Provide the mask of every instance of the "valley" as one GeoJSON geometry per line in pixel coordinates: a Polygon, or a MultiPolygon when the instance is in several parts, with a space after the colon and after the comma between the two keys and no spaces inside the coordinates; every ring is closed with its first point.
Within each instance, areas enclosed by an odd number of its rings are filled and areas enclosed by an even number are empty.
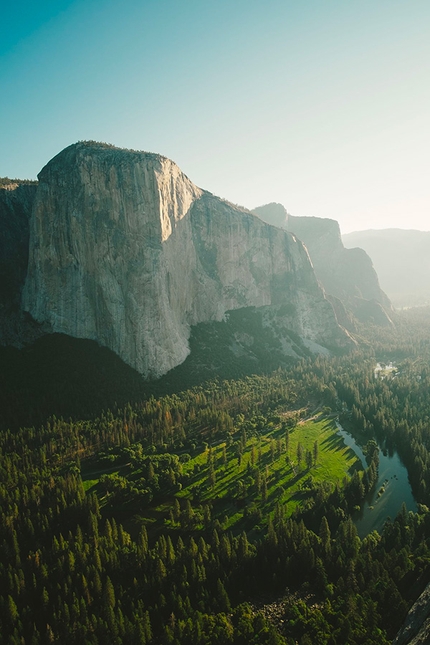
{"type": "Polygon", "coordinates": [[[1,113],[0,192],[0,645],[430,645],[430,241],[429,142],[430,2],[228,2],[61,0],[4,4],[0,24],[1,113]]]}
{"type": "Polygon", "coordinates": [[[220,422],[222,429],[215,432],[210,428],[209,433],[200,432],[179,451],[170,450],[153,456],[143,453],[141,443],[94,456],[95,466],[83,463],[82,475],[84,490],[97,493],[101,507],[114,513],[119,507],[123,518],[129,513],[128,525],[144,523],[150,535],[164,529],[174,534],[184,528],[195,531],[206,531],[214,522],[237,535],[244,530],[256,536],[264,534],[268,516],[273,514],[275,507],[281,505],[288,516],[310,504],[319,486],[325,482],[339,484],[357,465],[357,459],[337,438],[337,429],[332,419],[317,417],[294,426],[267,419],[260,415],[258,420],[245,419],[236,429],[231,421],[228,435],[224,434],[228,427],[228,417],[220,422]],[[103,463],[110,465],[103,473],[103,463]],[[195,445],[203,439],[204,445],[195,445]]]}
{"type": "MultiPolygon", "coordinates": [[[[165,394],[141,390],[138,401],[109,407],[85,420],[76,409],[69,418],[52,417],[35,427],[1,430],[2,563],[0,570],[3,593],[2,618],[5,629],[0,639],[5,645],[20,640],[45,643],[52,633],[66,643],[182,643],[325,643],[389,643],[400,627],[408,608],[425,587],[430,569],[430,517],[427,492],[428,460],[421,447],[427,440],[423,420],[429,415],[430,343],[421,312],[417,320],[408,312],[403,323],[414,329],[414,343],[398,328],[389,339],[380,328],[369,328],[366,346],[352,354],[335,357],[304,357],[275,371],[222,380],[218,377],[188,388],[176,388],[167,380],[165,394]],[[402,498],[384,526],[360,528],[360,513],[368,513],[369,495],[379,497],[371,513],[390,495],[390,482],[380,494],[380,477],[386,479],[384,460],[377,443],[397,452],[407,467],[418,513],[408,512],[402,498]],[[396,379],[374,378],[375,364],[389,358],[399,367],[396,379]],[[337,417],[365,450],[359,456],[338,432],[337,417]]],[[[211,351],[220,352],[217,344],[200,349],[198,364],[211,364],[211,351]]]]}
{"type": "Polygon", "coordinates": [[[0,190],[0,277],[0,622],[0,645],[227,645],[388,645],[430,579],[430,311],[425,307],[396,312],[380,286],[368,254],[343,247],[338,223],[330,219],[290,216],[279,203],[260,207],[253,213],[197,187],[166,157],[88,141],[69,146],[43,167],[38,183],[6,182],[0,190]]]}

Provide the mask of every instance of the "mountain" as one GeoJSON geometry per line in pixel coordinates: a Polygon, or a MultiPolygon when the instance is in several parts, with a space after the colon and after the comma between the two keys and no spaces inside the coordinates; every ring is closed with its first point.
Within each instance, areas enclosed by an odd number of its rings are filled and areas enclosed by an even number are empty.
{"type": "Polygon", "coordinates": [[[369,322],[384,326],[393,324],[390,317],[392,309],[390,301],[380,287],[377,274],[367,253],[362,248],[346,249],[343,244],[338,223],[333,219],[313,217],[298,217],[290,215],[281,204],[272,203],[252,210],[256,215],[268,223],[282,227],[297,236],[307,248],[318,279],[331,299],[341,324],[354,331],[354,322],[350,314],[362,322],[369,322]]]}
{"type": "Polygon", "coordinates": [[[0,301],[2,306],[19,304],[19,297],[25,278],[28,259],[29,229],[29,222],[32,206],[37,189],[37,185],[28,185],[16,183],[10,183],[0,187],[0,225],[2,234],[0,238],[0,301]]]}
{"type": "Polygon", "coordinates": [[[425,645],[430,642],[430,584],[428,584],[423,592],[419,597],[409,611],[403,624],[392,645],[425,645]]]}
{"type": "Polygon", "coordinates": [[[430,233],[416,230],[388,229],[382,230],[369,230],[354,232],[342,236],[345,246],[349,248],[360,246],[369,254],[377,271],[382,286],[396,307],[404,307],[430,304],[430,233]]]}
{"type": "Polygon", "coordinates": [[[33,203],[37,190],[37,184],[15,180],[10,181],[1,180],[0,187],[0,345],[14,344],[20,346],[25,342],[36,339],[44,331],[21,309],[21,296],[26,276],[29,251],[29,226],[33,203]]]}
{"type": "MultiPolygon", "coordinates": [[[[333,309],[317,282],[308,255],[301,242],[291,234],[264,223],[250,212],[235,206],[195,186],[171,160],[157,154],[125,150],[93,142],[81,142],[64,149],[41,170],[31,205],[28,248],[25,235],[15,235],[15,247],[20,250],[22,267],[15,282],[13,299],[21,302],[20,316],[27,314],[38,333],[62,333],[73,337],[94,340],[111,350],[147,378],[158,377],[184,361],[188,354],[191,328],[203,322],[225,320],[229,311],[251,307],[256,307],[263,327],[276,330],[282,352],[289,354],[296,337],[313,351],[350,347],[353,342],[345,330],[338,325],[333,309]]],[[[23,232],[28,223],[28,208],[22,218],[23,232]]]]}

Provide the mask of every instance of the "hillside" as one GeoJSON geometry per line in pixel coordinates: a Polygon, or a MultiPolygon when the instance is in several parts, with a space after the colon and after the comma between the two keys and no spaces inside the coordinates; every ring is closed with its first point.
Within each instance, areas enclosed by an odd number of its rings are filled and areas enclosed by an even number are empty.
{"type": "MultiPolygon", "coordinates": [[[[64,149],[41,170],[37,186],[24,187],[35,191],[31,206],[22,217],[22,236],[13,238],[20,269],[11,295],[22,319],[35,322],[35,333],[58,333],[94,341],[110,349],[146,378],[158,378],[183,362],[189,354],[189,340],[192,328],[201,323],[223,321],[230,311],[255,306],[262,314],[263,326],[273,327],[275,320],[282,354],[291,355],[291,334],[297,335],[312,351],[342,350],[355,344],[337,321],[332,306],[323,294],[303,245],[291,234],[264,223],[247,210],[235,206],[195,186],[172,161],[158,154],[121,149],[93,142],[81,142],[64,149]]],[[[17,329],[15,339],[7,330],[7,317],[1,330],[5,343],[23,344],[28,341],[26,328],[17,329]]],[[[2,223],[3,231],[18,219],[8,201],[2,223]]],[[[0,263],[12,272],[16,269],[4,246],[0,263]]]]}
{"type": "Polygon", "coordinates": [[[380,287],[377,273],[368,254],[361,248],[348,249],[343,246],[338,222],[327,218],[291,216],[281,204],[272,203],[257,208],[252,212],[265,221],[289,231],[300,239],[307,248],[317,277],[334,306],[339,322],[350,331],[355,331],[356,327],[354,320],[384,326],[390,326],[392,309],[390,301],[380,287]]]}
{"type": "Polygon", "coordinates": [[[414,230],[392,229],[382,229],[353,232],[342,236],[343,243],[348,248],[360,247],[366,251],[371,258],[379,277],[381,286],[388,295],[395,307],[405,307],[429,304],[430,300],[430,232],[414,230]]]}

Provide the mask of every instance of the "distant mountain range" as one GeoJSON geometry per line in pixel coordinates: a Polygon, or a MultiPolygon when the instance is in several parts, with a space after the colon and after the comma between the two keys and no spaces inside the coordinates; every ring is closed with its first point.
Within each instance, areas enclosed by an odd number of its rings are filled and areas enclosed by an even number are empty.
{"type": "Polygon", "coordinates": [[[307,249],[317,277],[333,306],[340,323],[352,333],[356,330],[356,320],[384,326],[391,325],[392,306],[388,298],[381,288],[371,259],[362,248],[347,249],[343,246],[338,221],[326,218],[293,216],[287,213],[285,207],[277,203],[272,203],[254,209],[253,212],[264,221],[289,231],[302,241],[307,249]]]}
{"type": "MultiPolygon", "coordinates": [[[[270,335],[279,355],[286,358],[307,352],[341,351],[355,345],[353,340],[338,320],[331,302],[325,297],[302,242],[289,232],[269,225],[245,209],[239,208],[194,185],[171,160],[157,154],[133,151],[94,142],[81,142],[64,149],[41,170],[36,186],[21,186],[18,181],[0,189],[0,241],[0,275],[8,289],[0,289],[0,344],[22,346],[43,335],[57,333],[94,341],[110,349],[146,378],[158,378],[184,362],[190,352],[190,330],[203,323],[227,323],[235,310],[256,309],[260,336],[270,335]]],[[[242,321],[231,342],[236,357],[254,350],[257,344],[244,329],[247,325],[242,321]]]]}
{"type": "Polygon", "coordinates": [[[430,232],[414,230],[392,229],[385,229],[381,230],[369,230],[353,232],[342,236],[343,244],[348,248],[360,247],[366,251],[370,257],[377,272],[382,289],[387,293],[394,306],[398,308],[430,304],[430,232]]]}
{"type": "Polygon", "coordinates": [[[390,301],[381,289],[371,260],[363,249],[346,249],[342,242],[338,223],[329,219],[290,216],[281,204],[269,204],[251,211],[235,206],[194,185],[171,160],[157,154],[122,149],[95,142],[79,142],[63,150],[42,169],[35,184],[8,180],[0,184],[0,345],[21,347],[55,333],[93,341],[110,350],[147,379],[159,378],[185,362],[193,344],[194,353],[203,353],[208,343],[224,349],[218,353],[232,362],[246,359],[260,366],[274,353],[280,362],[304,355],[346,350],[356,345],[353,336],[361,322],[391,327],[393,310],[390,301]]]}

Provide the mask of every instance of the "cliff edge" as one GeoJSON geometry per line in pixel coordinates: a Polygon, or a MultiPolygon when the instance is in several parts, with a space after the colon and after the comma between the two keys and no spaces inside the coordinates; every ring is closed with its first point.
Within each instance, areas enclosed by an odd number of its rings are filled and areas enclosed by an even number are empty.
{"type": "MultiPolygon", "coordinates": [[[[308,251],[317,276],[325,290],[334,299],[339,300],[358,320],[382,326],[391,326],[392,307],[389,299],[380,287],[378,277],[370,258],[362,248],[346,249],[343,244],[338,222],[329,218],[307,217],[298,217],[290,215],[282,205],[274,203],[253,209],[255,214],[268,223],[275,224],[295,234],[304,244],[308,251]]],[[[340,313],[340,302],[332,301],[343,324],[353,331],[354,327],[353,320],[347,323],[344,312],[340,313]]]]}
{"type": "Polygon", "coordinates": [[[35,339],[45,332],[28,316],[21,310],[21,296],[27,272],[29,249],[29,233],[31,212],[37,189],[36,182],[23,182],[19,180],[6,180],[2,179],[0,187],[0,344],[20,347],[25,343],[35,339]]]}
{"type": "Polygon", "coordinates": [[[83,142],[67,147],[41,170],[31,218],[28,271],[22,298],[23,307],[36,321],[49,325],[52,331],[94,340],[111,349],[146,377],[160,376],[183,361],[189,352],[188,342],[191,326],[205,321],[222,320],[227,311],[249,306],[267,307],[290,303],[284,324],[294,332],[315,343],[332,347],[346,347],[352,342],[347,333],[338,325],[331,305],[325,297],[315,277],[307,252],[294,235],[266,224],[249,212],[234,206],[195,186],[171,160],[157,154],[129,151],[91,142],[83,142]]]}

